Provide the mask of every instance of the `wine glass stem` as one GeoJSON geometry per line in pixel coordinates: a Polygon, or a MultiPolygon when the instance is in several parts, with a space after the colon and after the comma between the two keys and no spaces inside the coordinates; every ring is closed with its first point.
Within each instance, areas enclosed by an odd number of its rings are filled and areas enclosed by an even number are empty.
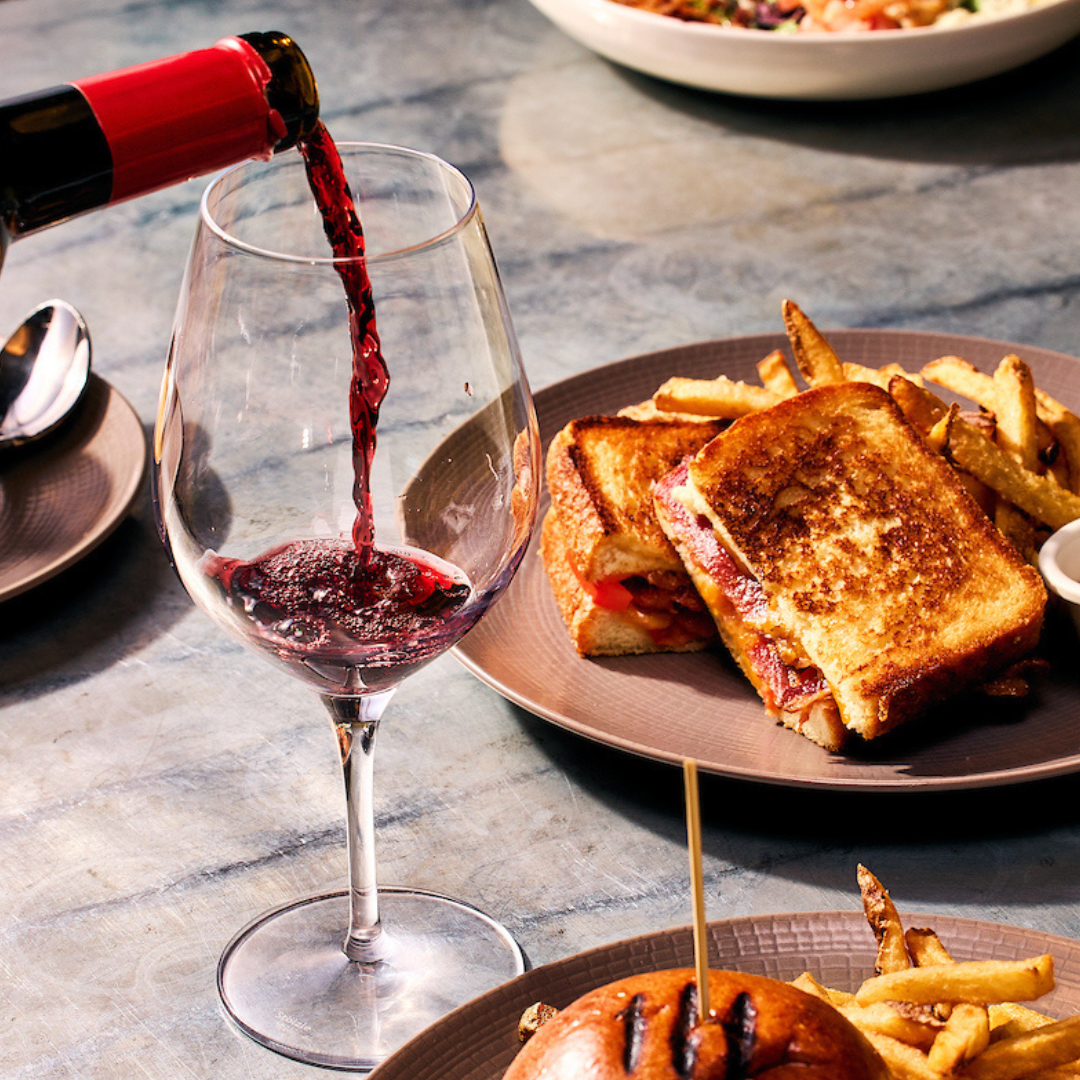
{"type": "Polygon", "coordinates": [[[341,756],[346,798],[347,842],[349,871],[350,919],[344,950],[350,959],[365,963],[373,963],[383,958],[382,926],[380,918],[374,838],[374,747],[379,720],[394,691],[391,689],[357,697],[323,697],[334,723],[341,756]]]}

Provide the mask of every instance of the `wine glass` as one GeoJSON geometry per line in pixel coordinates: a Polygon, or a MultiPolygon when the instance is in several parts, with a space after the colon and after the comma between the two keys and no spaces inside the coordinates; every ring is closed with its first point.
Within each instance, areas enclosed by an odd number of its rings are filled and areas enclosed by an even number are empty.
{"type": "Polygon", "coordinates": [[[340,157],[363,227],[367,255],[333,256],[301,154],[286,153],[231,169],[207,188],[181,292],[154,438],[154,501],[160,531],[172,561],[193,601],[227,633],[312,687],[329,709],[341,754],[347,806],[348,890],[302,898],[257,917],[228,944],[218,965],[218,987],[226,1010],[245,1033],[282,1054],[314,1064],[364,1071],[451,1008],[524,970],[522,953],[505,928],[467,904],[423,891],[376,887],[372,753],[380,717],[402,679],[458,642],[506,588],[526,548],[536,515],[539,451],[536,419],[507,308],[472,186],[460,172],[434,156],[402,148],[357,143],[340,146],[340,157]],[[363,406],[378,398],[356,328],[352,288],[357,274],[371,283],[378,341],[389,372],[371,456],[363,406]]]}

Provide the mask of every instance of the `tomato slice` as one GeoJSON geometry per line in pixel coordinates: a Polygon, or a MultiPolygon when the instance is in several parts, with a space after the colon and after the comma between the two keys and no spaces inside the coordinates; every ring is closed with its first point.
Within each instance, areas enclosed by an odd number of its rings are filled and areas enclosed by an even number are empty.
{"type": "Polygon", "coordinates": [[[630,605],[632,601],[632,594],[619,580],[609,580],[597,583],[593,583],[587,588],[597,605],[603,608],[618,612],[625,611],[630,605]]]}
{"type": "Polygon", "coordinates": [[[568,556],[567,560],[570,567],[582,588],[593,600],[599,607],[618,612],[625,611],[630,605],[633,598],[631,592],[617,579],[611,579],[599,582],[589,582],[581,575],[572,559],[568,556]]]}

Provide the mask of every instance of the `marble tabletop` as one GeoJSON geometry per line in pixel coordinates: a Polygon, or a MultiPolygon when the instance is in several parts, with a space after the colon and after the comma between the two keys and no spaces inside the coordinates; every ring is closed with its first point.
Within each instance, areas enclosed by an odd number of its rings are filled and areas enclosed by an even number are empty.
{"type": "MultiPolygon", "coordinates": [[[[476,182],[533,387],[639,352],[736,334],[778,331],[780,298],[794,297],[819,325],[953,331],[1080,353],[1080,41],[1020,71],[977,86],[919,99],[848,105],[770,103],[697,93],[620,70],[573,43],[522,0],[331,0],[189,3],[178,0],[1,0],[0,98],[210,43],[225,34],[275,28],[295,35],[319,76],[325,119],[336,136],[414,145],[455,162],[476,182]]],[[[130,516],[101,548],[61,577],[0,606],[0,1076],[25,1078],[304,1077],[316,1072],[255,1045],[226,1024],[215,993],[214,964],[232,933],[265,908],[345,880],[343,810],[333,733],[309,692],[224,638],[190,602],[165,560],[145,486],[130,516]]],[[[380,732],[377,797],[380,878],[462,897],[505,922],[536,966],[620,938],[691,921],[680,772],[591,743],[527,714],[446,657],[404,684],[380,732]]],[[[969,916],[1080,937],[1080,821],[1071,778],[979,793],[821,793],[703,777],[704,865],[708,917],[858,907],[855,863],[869,864],[906,909],[969,916]]],[[[82,310],[92,330],[96,370],[131,402],[149,432],[201,184],[197,180],[17,241],[0,273],[0,336],[45,297],[63,296],[82,310]]]]}

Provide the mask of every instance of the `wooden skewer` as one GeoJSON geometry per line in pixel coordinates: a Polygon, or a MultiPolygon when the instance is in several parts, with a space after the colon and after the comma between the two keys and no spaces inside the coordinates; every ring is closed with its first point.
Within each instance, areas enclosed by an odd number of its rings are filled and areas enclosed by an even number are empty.
{"type": "Polygon", "coordinates": [[[686,758],[683,763],[688,840],[693,910],[693,930],[696,976],[698,988],[700,1015],[703,1021],[710,1016],[708,948],[705,912],[699,794],[696,761],[686,758]]]}

